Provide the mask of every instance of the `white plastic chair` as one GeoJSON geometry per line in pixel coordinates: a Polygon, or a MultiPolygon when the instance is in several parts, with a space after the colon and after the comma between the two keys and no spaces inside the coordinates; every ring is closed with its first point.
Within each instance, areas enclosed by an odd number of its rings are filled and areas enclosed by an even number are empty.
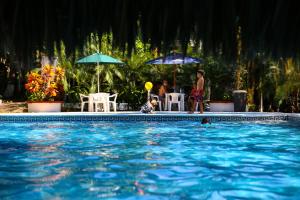
{"type": "Polygon", "coordinates": [[[173,104],[177,104],[178,106],[178,111],[182,110],[181,109],[181,103],[180,99],[181,95],[180,93],[169,93],[168,98],[169,98],[168,101],[168,110],[171,111],[172,105],[173,104]]]}
{"type": "Polygon", "coordinates": [[[160,100],[158,95],[152,94],[150,95],[151,99],[155,99],[157,101],[159,108],[160,111],[162,111],[162,104],[160,100]]]}
{"type": "Polygon", "coordinates": [[[110,95],[109,98],[109,110],[111,105],[113,106],[114,113],[115,111],[116,113],[117,107],[117,103],[116,102],[118,94],[116,93],[117,94],[110,95]]]}
{"type": "Polygon", "coordinates": [[[89,103],[89,96],[82,94],[80,94],[81,107],[81,111],[82,113],[84,109],[84,105],[89,103]]]}
{"type": "Polygon", "coordinates": [[[95,106],[95,112],[103,111],[105,112],[109,112],[109,108],[107,107],[108,105],[108,97],[107,93],[97,93],[93,95],[93,103],[95,106]],[[102,107],[99,106],[102,104],[102,107]]]}
{"type": "Polygon", "coordinates": [[[200,103],[196,102],[194,110],[195,112],[199,111],[199,104],[200,103]]]}

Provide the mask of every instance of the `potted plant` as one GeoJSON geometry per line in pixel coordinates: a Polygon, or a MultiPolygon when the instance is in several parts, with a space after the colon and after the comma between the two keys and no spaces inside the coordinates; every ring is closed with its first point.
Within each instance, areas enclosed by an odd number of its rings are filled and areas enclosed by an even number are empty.
{"type": "Polygon", "coordinates": [[[211,112],[234,112],[234,104],[232,100],[232,90],[234,81],[234,77],[232,75],[234,72],[234,66],[227,63],[223,58],[219,57],[208,57],[206,60],[206,69],[205,67],[206,74],[205,79],[206,77],[206,85],[209,89],[209,92],[205,92],[210,96],[209,107],[211,112]]]}
{"type": "Polygon", "coordinates": [[[218,100],[211,100],[210,103],[210,111],[213,112],[233,112],[234,110],[234,104],[232,100],[232,96],[230,94],[229,89],[228,91],[224,90],[225,91],[219,91],[220,93],[219,95],[215,95],[219,97],[214,99],[220,99],[218,100]]]}
{"type": "Polygon", "coordinates": [[[25,84],[25,88],[28,93],[28,102],[27,100],[28,108],[28,112],[60,112],[63,101],[61,101],[63,97],[64,91],[63,83],[64,75],[64,71],[60,66],[56,67],[49,65],[45,65],[40,69],[31,71],[27,77],[27,83],[25,84]]]}

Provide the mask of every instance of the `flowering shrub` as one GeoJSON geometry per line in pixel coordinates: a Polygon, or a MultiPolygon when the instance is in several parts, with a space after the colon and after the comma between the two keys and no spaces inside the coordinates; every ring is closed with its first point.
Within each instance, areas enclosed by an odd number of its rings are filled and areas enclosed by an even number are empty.
{"type": "Polygon", "coordinates": [[[64,70],[60,67],[55,67],[50,65],[46,65],[41,68],[38,72],[32,71],[28,74],[27,78],[28,80],[26,84],[25,83],[25,88],[29,94],[28,99],[31,101],[50,101],[61,100],[63,96],[64,92],[63,82],[64,74],[64,70]]]}

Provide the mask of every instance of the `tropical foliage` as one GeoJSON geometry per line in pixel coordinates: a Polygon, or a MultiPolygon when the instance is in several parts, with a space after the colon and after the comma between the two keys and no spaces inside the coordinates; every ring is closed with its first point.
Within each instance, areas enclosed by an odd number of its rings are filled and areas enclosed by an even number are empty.
{"type": "MultiPolygon", "coordinates": [[[[155,47],[154,47],[138,38],[134,41],[134,49],[130,52],[122,50],[113,45],[113,34],[106,34],[100,35],[92,32],[87,38],[82,49],[76,49],[70,52],[63,42],[55,43],[53,55],[58,58],[58,63],[66,74],[61,80],[63,91],[63,99],[67,102],[79,102],[79,93],[87,94],[96,91],[97,75],[98,71],[100,75],[100,90],[105,92],[118,93],[118,102],[124,102],[129,103],[130,107],[135,110],[145,101],[147,95],[143,85],[147,80],[155,83],[152,92],[156,93],[163,79],[168,80],[170,86],[172,85],[174,66],[162,65],[145,65],[146,61],[165,54],[155,47]],[[100,52],[118,58],[127,64],[123,66],[111,65],[103,65],[97,68],[95,64],[86,65],[76,64],[76,60],[95,52],[100,52]]],[[[176,73],[177,85],[188,94],[192,85],[196,81],[195,71],[200,68],[205,69],[206,87],[208,93],[211,100],[232,100],[232,92],[236,87],[236,83],[239,82],[239,88],[248,91],[248,106],[250,111],[276,111],[295,112],[299,111],[299,79],[300,70],[298,57],[277,59],[263,52],[257,53],[253,56],[248,55],[241,51],[239,57],[237,66],[237,61],[226,58],[222,51],[208,55],[204,54],[201,45],[197,45],[197,41],[191,41],[188,45],[187,54],[191,56],[201,58],[204,64],[198,65],[189,65],[177,66],[176,73]],[[239,76],[236,75],[239,70],[239,76]]],[[[27,76],[32,84],[26,84],[27,92],[32,100],[43,99],[60,99],[57,97],[51,97],[39,92],[32,93],[36,89],[33,80],[39,78],[27,76]]],[[[182,52],[181,46],[177,46],[175,51],[182,52]]],[[[35,62],[38,63],[40,59],[35,62]]]]}
{"type": "MultiPolygon", "coordinates": [[[[71,0],[51,1],[31,1],[3,0],[0,4],[1,25],[0,30],[0,93],[5,96],[6,88],[13,88],[13,98],[22,97],[25,74],[34,67],[39,67],[36,56],[32,56],[37,50],[51,56],[56,56],[66,75],[61,81],[65,92],[64,100],[68,102],[78,102],[80,93],[87,93],[96,91],[97,71],[100,75],[101,91],[119,93],[119,102],[130,102],[132,109],[145,100],[146,95],[142,85],[147,81],[155,82],[154,93],[162,79],[167,79],[172,86],[172,78],[173,66],[146,66],[144,62],[155,57],[163,55],[175,49],[180,52],[203,59],[204,65],[186,65],[177,67],[177,84],[187,93],[194,82],[196,69],[203,68],[206,72],[206,86],[211,92],[211,99],[222,100],[231,98],[232,90],[237,89],[247,90],[249,107],[254,111],[260,110],[271,111],[276,110],[294,112],[299,111],[299,53],[300,41],[297,36],[300,34],[299,15],[290,15],[298,12],[298,1],[290,1],[274,0],[271,5],[268,1],[254,0],[242,2],[235,0],[214,1],[212,0],[192,1],[175,0],[171,3],[146,0],[142,1],[75,1],[71,0]],[[108,65],[77,65],[74,61],[98,51],[118,58],[128,64],[124,66],[108,65]]],[[[31,98],[42,99],[44,94],[32,94],[31,98]]],[[[33,91],[34,86],[32,82],[28,88],[33,91]]]]}
{"type": "Polygon", "coordinates": [[[144,43],[139,39],[136,40],[134,49],[129,56],[127,52],[123,52],[117,48],[112,47],[112,34],[106,34],[100,37],[98,34],[92,33],[87,39],[83,49],[82,53],[78,53],[78,51],[74,54],[67,55],[65,46],[62,41],[59,45],[55,45],[54,50],[54,54],[58,59],[59,64],[64,67],[66,74],[66,78],[64,79],[65,99],[68,102],[79,102],[79,93],[86,94],[92,92],[96,92],[97,76],[98,72],[100,75],[100,90],[104,92],[109,92],[118,93],[118,101],[129,103],[132,109],[137,109],[146,99],[146,93],[143,87],[144,82],[148,80],[157,81],[159,77],[153,76],[151,67],[144,64],[147,60],[151,59],[154,55],[150,49],[150,45],[144,43]],[[120,66],[111,64],[96,66],[96,64],[76,64],[76,60],[82,57],[95,53],[96,52],[100,52],[119,59],[128,63],[124,66],[120,66]]]}
{"type": "Polygon", "coordinates": [[[282,111],[289,112],[300,112],[300,64],[291,58],[286,60],[281,63],[283,66],[281,70],[276,68],[274,72],[279,74],[277,79],[278,81],[276,89],[276,101],[277,99],[279,105],[282,109],[282,111]]]}

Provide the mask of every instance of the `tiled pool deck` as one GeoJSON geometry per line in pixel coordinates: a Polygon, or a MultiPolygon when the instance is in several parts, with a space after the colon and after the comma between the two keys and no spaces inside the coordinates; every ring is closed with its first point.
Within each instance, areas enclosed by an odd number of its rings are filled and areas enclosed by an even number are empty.
{"type": "Polygon", "coordinates": [[[31,122],[35,121],[39,122],[50,121],[186,121],[200,121],[202,118],[207,117],[212,121],[252,121],[275,120],[287,120],[300,121],[300,114],[280,113],[261,113],[257,112],[231,113],[226,112],[221,113],[217,113],[207,112],[203,114],[188,114],[185,112],[157,112],[154,114],[143,114],[139,112],[123,112],[109,113],[69,112],[62,112],[60,113],[8,113],[0,114],[0,121],[4,122],[31,122]]]}

